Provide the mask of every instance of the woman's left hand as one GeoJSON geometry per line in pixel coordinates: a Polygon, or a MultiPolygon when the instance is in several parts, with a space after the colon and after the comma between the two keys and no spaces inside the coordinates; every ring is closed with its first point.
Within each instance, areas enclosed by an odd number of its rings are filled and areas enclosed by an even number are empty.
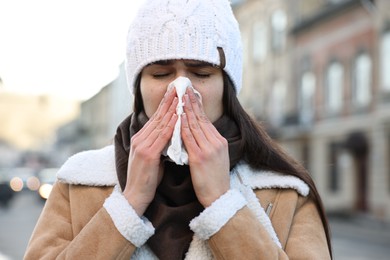
{"type": "Polygon", "coordinates": [[[229,190],[230,186],[230,182],[229,169],[230,165],[228,147],[228,141],[221,135],[210,121],[203,110],[202,106],[192,89],[188,88],[184,97],[184,113],[182,115],[182,139],[187,151],[189,158],[189,163],[194,190],[199,201],[204,207],[211,205],[214,201],[229,190]]]}

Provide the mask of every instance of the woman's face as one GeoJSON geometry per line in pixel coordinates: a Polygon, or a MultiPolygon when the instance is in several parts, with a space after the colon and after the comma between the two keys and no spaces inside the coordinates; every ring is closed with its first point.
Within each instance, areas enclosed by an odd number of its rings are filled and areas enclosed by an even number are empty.
{"type": "Polygon", "coordinates": [[[161,61],[148,65],[142,70],[141,75],[140,90],[146,115],[150,118],[158,108],[159,104],[167,90],[168,85],[179,76],[186,77],[190,79],[194,88],[201,94],[202,98],[203,109],[211,122],[215,122],[223,113],[223,105],[222,101],[223,95],[223,78],[221,69],[208,63],[194,60],[169,60],[167,61],[161,61]]]}

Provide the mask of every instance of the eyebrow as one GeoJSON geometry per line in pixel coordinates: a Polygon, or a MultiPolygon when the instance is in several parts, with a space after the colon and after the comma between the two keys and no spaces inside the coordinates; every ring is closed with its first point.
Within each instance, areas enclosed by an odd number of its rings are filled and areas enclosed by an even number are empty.
{"type": "MultiPolygon", "coordinates": [[[[190,67],[196,68],[197,67],[219,67],[216,65],[212,64],[208,62],[200,61],[189,61],[185,60],[184,62],[185,66],[190,67]]],[[[159,65],[166,66],[171,65],[176,61],[174,60],[158,60],[160,61],[153,62],[148,65],[159,65]]]]}

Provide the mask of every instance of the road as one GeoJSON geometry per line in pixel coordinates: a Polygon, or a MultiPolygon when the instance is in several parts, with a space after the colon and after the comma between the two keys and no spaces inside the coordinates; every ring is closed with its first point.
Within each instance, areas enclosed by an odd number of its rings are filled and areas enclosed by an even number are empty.
{"type": "MultiPolygon", "coordinates": [[[[351,218],[339,217],[331,217],[330,220],[333,236],[334,259],[339,260],[372,260],[370,259],[382,260],[389,259],[390,253],[390,224],[379,223],[363,217],[355,217],[351,218]]],[[[11,205],[8,209],[0,208],[0,260],[17,260],[22,259],[30,236],[44,204],[38,198],[36,194],[26,191],[15,197],[11,205]]]]}
{"type": "Polygon", "coordinates": [[[39,198],[37,194],[29,191],[23,191],[16,195],[8,208],[0,208],[0,260],[17,260],[22,259],[29,239],[44,204],[39,198]]]}
{"type": "Polygon", "coordinates": [[[330,221],[333,239],[332,240],[334,255],[336,260],[340,259],[341,260],[386,260],[390,259],[390,223],[381,223],[373,220],[365,216],[354,216],[356,217],[340,218],[331,217],[330,221]]]}

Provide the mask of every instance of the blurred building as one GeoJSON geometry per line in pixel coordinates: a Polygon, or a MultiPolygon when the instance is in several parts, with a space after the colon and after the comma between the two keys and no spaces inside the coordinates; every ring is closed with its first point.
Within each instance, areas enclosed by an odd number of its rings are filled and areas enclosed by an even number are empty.
{"type": "Polygon", "coordinates": [[[8,144],[20,149],[29,150],[35,150],[51,144],[53,140],[53,133],[56,128],[77,116],[79,104],[77,101],[69,100],[58,97],[48,96],[38,96],[24,95],[7,91],[0,91],[0,139],[6,140],[8,144]]]}
{"type": "Polygon", "coordinates": [[[118,125],[129,115],[132,110],[133,100],[127,86],[123,63],[119,69],[118,77],[112,82],[106,86],[94,96],[81,104],[80,112],[80,116],[73,121],[63,126],[57,130],[57,140],[54,148],[60,155],[58,158],[58,163],[61,164],[70,156],[78,152],[85,150],[101,148],[112,143],[118,125]]]}
{"type": "Polygon", "coordinates": [[[390,42],[390,1],[384,0],[371,1],[367,0],[294,0],[244,0],[236,4],[234,11],[239,21],[242,33],[245,56],[244,63],[244,87],[240,97],[248,111],[265,124],[270,134],[282,144],[291,155],[303,162],[312,174],[321,193],[326,207],[330,211],[361,212],[368,213],[378,218],[390,221],[390,42]]]}
{"type": "Polygon", "coordinates": [[[0,169],[3,168],[12,167],[16,165],[21,155],[21,151],[8,143],[6,140],[0,139],[0,155],[1,153],[0,162],[0,169]]]}
{"type": "Polygon", "coordinates": [[[70,121],[78,115],[79,109],[79,102],[58,97],[43,95],[29,95],[12,92],[2,87],[0,83],[0,168],[22,166],[28,166],[33,161],[35,161],[34,166],[35,168],[47,166],[51,156],[50,154],[45,160],[34,160],[38,157],[40,158],[44,157],[45,152],[52,144],[55,138],[54,133],[57,128],[65,123],[70,121]]]}

